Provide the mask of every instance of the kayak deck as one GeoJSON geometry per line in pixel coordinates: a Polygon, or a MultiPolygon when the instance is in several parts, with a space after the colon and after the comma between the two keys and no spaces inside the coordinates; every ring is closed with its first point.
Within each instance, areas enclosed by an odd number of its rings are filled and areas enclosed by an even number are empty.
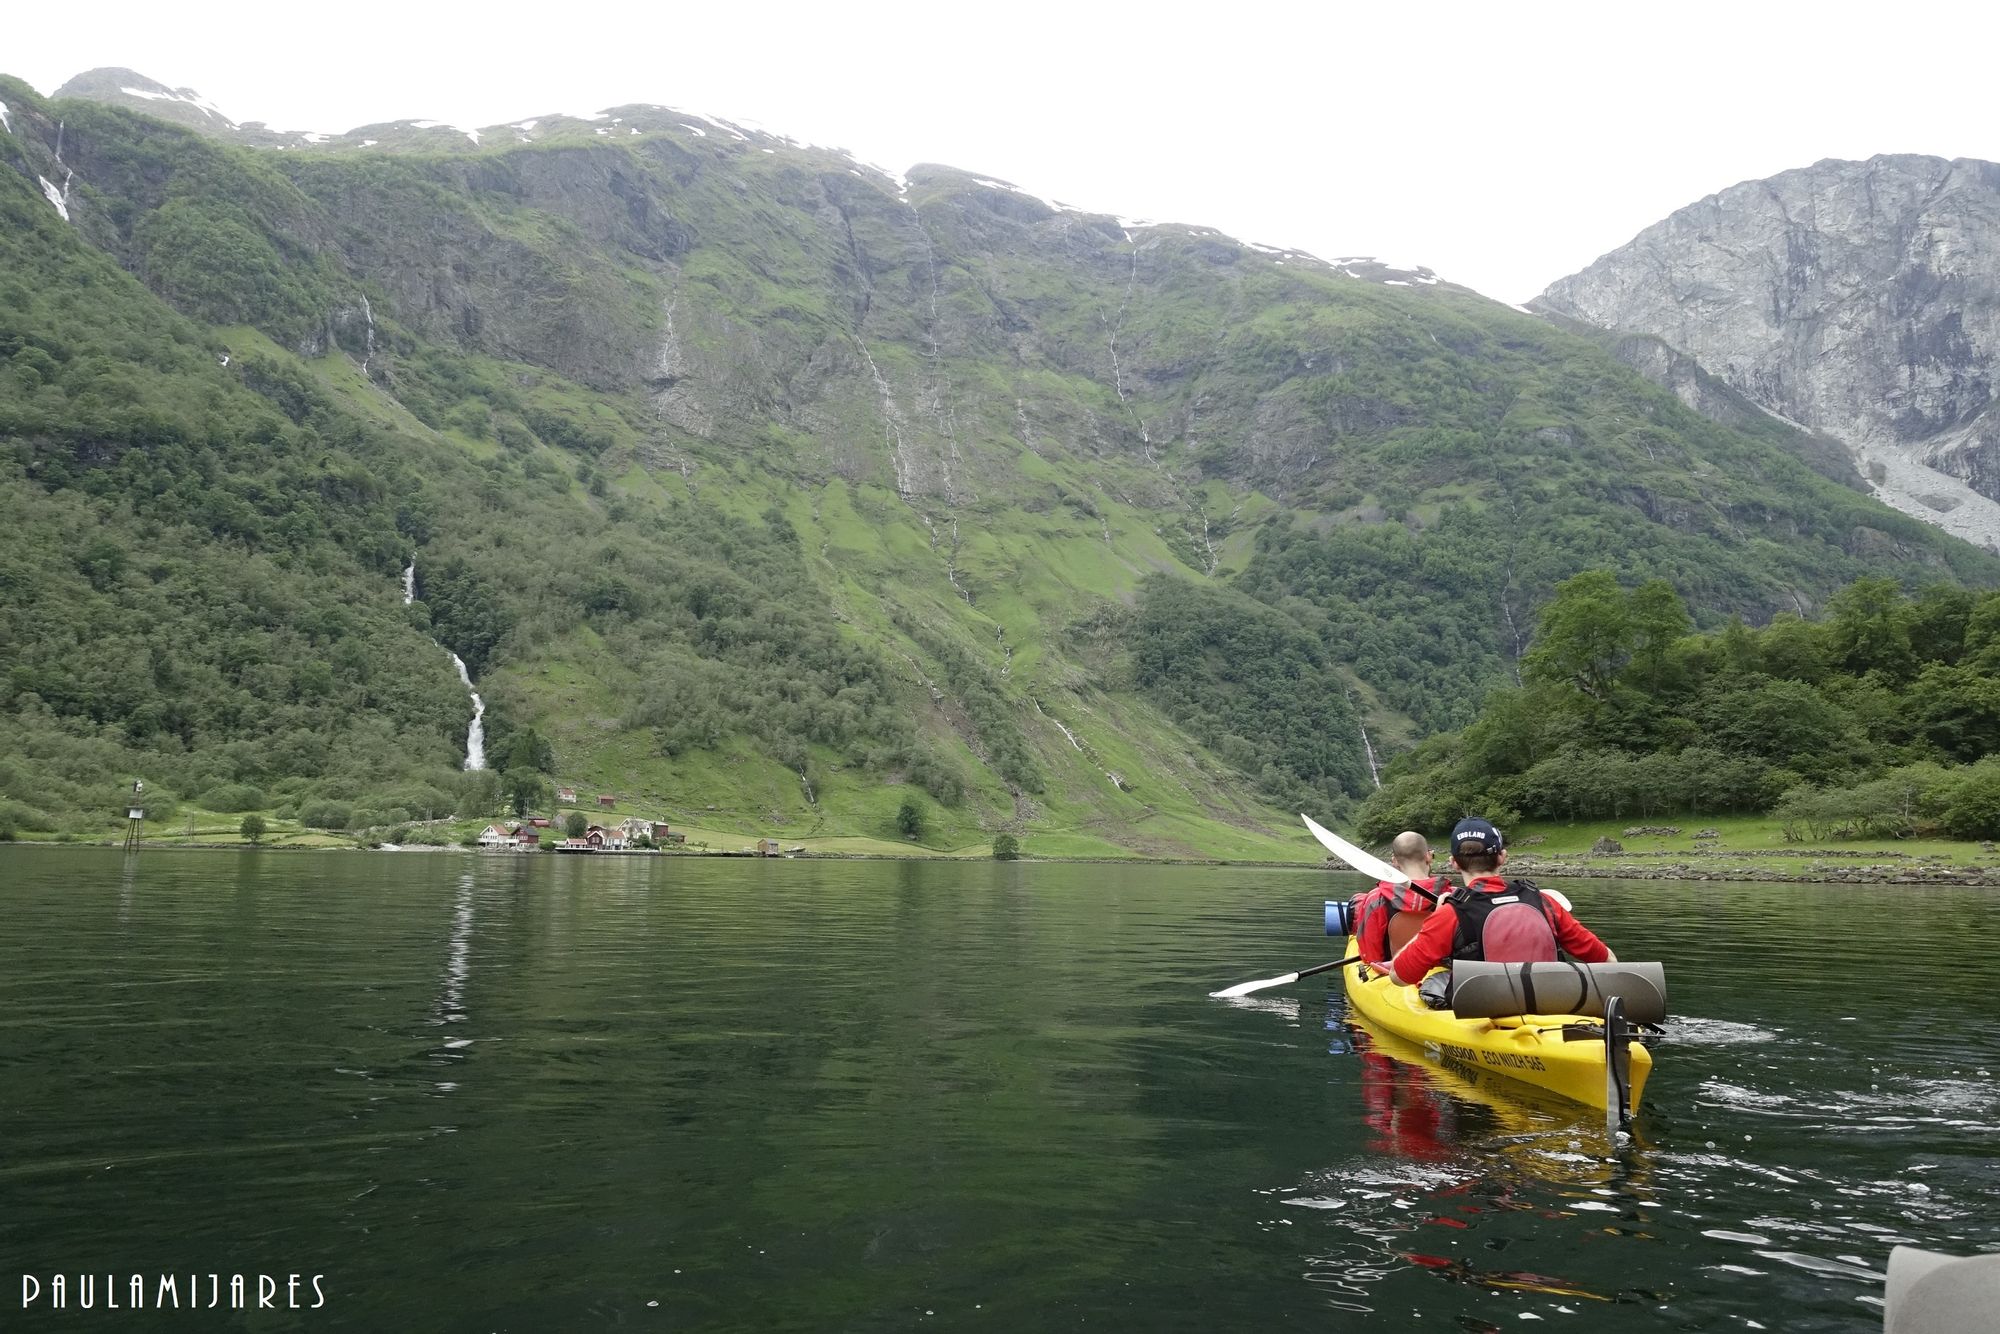
{"type": "MultiPolygon", "coordinates": [[[[1562,1029],[1565,1024],[1602,1024],[1602,1019],[1578,1015],[1533,1015],[1493,1019],[1460,1018],[1449,1011],[1427,1008],[1415,986],[1405,986],[1356,966],[1346,970],[1346,991],[1353,1010],[1377,1026],[1421,1048],[1429,1061],[1454,1073],[1500,1074],[1600,1110],[1607,1110],[1606,1044],[1601,1040],[1564,1041],[1562,1029]]],[[[1635,1040],[1629,1046],[1630,1112],[1636,1116],[1653,1059],[1642,1042],[1635,1040]]]]}

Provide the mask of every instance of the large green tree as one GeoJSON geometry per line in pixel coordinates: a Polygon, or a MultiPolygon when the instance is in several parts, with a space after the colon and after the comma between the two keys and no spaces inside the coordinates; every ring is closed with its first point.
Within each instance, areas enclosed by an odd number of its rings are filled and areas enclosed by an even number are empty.
{"type": "Polygon", "coordinates": [[[1554,599],[1545,610],[1533,645],[1521,661],[1524,679],[1567,686],[1598,703],[1608,703],[1615,680],[1630,657],[1638,636],[1627,596],[1610,570],[1589,570],[1557,585],[1554,599]]]}

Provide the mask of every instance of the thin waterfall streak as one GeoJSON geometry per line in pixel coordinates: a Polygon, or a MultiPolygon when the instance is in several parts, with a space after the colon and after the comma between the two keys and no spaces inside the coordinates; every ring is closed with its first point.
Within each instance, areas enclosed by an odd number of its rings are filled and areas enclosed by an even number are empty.
{"type": "MultiPolygon", "coordinates": [[[[483,714],[485,709],[482,697],[474,688],[467,666],[459,655],[447,649],[460,680],[467,690],[473,707],[473,715],[469,725],[462,768],[466,771],[481,771],[485,769],[483,714]]],[[[404,569],[402,579],[404,605],[411,605],[416,599],[416,579],[414,556],[409,565],[404,569]]]]}
{"type": "Polygon", "coordinates": [[[453,652],[449,654],[459,676],[469,693],[474,709],[466,740],[466,756],[462,768],[467,771],[477,771],[485,769],[483,717],[485,707],[482,698],[473,687],[467,666],[459,655],[453,652]]]}
{"type": "Polygon", "coordinates": [[[1378,789],[1382,786],[1380,777],[1378,760],[1363,721],[1361,712],[1352,690],[1348,690],[1347,697],[1354,714],[1358,732],[1364,748],[1364,753],[1374,787],[1378,789]]]}

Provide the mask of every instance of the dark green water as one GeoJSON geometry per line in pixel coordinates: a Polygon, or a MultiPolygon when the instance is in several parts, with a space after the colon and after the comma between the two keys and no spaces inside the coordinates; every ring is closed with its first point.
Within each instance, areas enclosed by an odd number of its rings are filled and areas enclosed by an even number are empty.
{"type": "Polygon", "coordinates": [[[2000,1248],[2000,915],[1979,891],[1567,882],[1580,913],[1627,957],[1665,960],[1678,1016],[1657,1063],[1637,1144],[1613,1152],[1592,1113],[1471,1095],[1357,1045],[1327,977],[1232,1006],[1206,991],[1337,956],[1318,928],[1320,899],[1349,881],[1307,871],[332,854],[0,852],[0,1327],[535,1331],[624,1327],[664,1330],[1540,1328],[1529,1317],[1579,1330],[1876,1330],[1886,1250],[1899,1240],[1959,1251],[2000,1248]],[[78,1275],[193,1273],[324,1274],[320,1310],[187,1314],[76,1311],[78,1275]],[[71,1274],[71,1310],[21,1309],[21,1277],[71,1274]]]}

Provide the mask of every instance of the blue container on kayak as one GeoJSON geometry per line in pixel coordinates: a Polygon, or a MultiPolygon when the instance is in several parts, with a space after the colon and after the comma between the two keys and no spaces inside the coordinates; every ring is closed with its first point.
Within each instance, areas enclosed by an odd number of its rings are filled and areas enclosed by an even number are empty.
{"type": "Polygon", "coordinates": [[[1325,901],[1324,915],[1325,933],[1329,936],[1343,936],[1353,934],[1356,900],[1347,899],[1325,901]]]}

